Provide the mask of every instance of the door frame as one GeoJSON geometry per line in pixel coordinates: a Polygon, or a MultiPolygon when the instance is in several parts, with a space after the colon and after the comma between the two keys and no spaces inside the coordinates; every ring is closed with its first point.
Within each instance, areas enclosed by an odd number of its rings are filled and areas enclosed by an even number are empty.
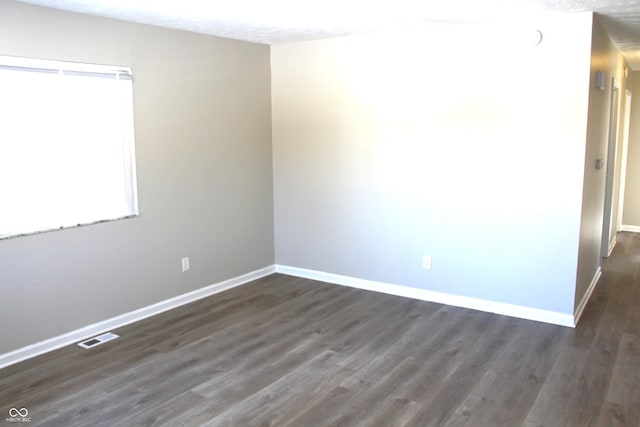
{"type": "Polygon", "coordinates": [[[616,231],[622,231],[623,219],[624,200],[626,184],[627,161],[628,151],[629,134],[631,117],[631,111],[632,93],[629,89],[625,89],[624,119],[621,144],[622,143],[621,151],[620,174],[620,178],[618,204],[618,212],[616,224],[616,231]]]}
{"type": "Polygon", "coordinates": [[[614,223],[613,220],[613,197],[618,135],[619,121],[619,93],[620,89],[617,81],[614,76],[612,79],[612,88],[610,98],[609,123],[608,137],[606,147],[605,192],[603,221],[601,251],[601,257],[608,257],[611,253],[615,244],[615,232],[612,233],[614,223]]]}

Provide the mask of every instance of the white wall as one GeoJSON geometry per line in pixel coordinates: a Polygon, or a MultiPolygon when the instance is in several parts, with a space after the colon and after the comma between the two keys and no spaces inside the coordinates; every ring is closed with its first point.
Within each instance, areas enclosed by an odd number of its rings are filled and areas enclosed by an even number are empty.
{"type": "Polygon", "coordinates": [[[627,172],[625,190],[623,221],[623,225],[632,227],[636,230],[640,230],[640,193],[637,188],[640,181],[640,89],[640,71],[636,71],[631,74],[633,88],[636,88],[632,97],[631,117],[627,161],[627,172]]]}
{"type": "Polygon", "coordinates": [[[0,54],[131,66],[134,74],[135,129],[140,214],[138,218],[0,241],[0,354],[269,265],[273,265],[273,229],[269,47],[45,9],[5,0],[0,1],[0,54]],[[180,257],[191,256],[191,272],[181,274],[180,257]]]}
{"type": "Polygon", "coordinates": [[[290,266],[558,312],[573,315],[585,156],[592,15],[588,13],[544,18],[535,22],[440,27],[427,29],[414,27],[372,35],[272,46],[272,94],[276,263],[290,266]],[[544,34],[541,45],[531,46],[532,31],[537,28],[544,34]],[[422,254],[433,256],[433,270],[422,270],[422,254]]]}

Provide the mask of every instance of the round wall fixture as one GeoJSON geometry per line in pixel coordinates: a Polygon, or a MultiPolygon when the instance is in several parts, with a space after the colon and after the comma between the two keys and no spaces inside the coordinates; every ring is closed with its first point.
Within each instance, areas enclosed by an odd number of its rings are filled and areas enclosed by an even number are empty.
{"type": "Polygon", "coordinates": [[[536,46],[540,44],[543,38],[543,35],[541,31],[536,29],[532,31],[530,37],[530,41],[532,46],[536,46]]]}

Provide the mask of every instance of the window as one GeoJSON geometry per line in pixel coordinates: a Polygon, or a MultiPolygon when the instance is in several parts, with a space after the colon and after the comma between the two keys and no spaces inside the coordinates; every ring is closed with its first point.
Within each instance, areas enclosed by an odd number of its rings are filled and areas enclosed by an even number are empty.
{"type": "Polygon", "coordinates": [[[125,67],[103,66],[0,56],[0,210],[0,238],[8,237],[130,217],[138,214],[136,187],[133,131],[132,71],[125,67]]]}

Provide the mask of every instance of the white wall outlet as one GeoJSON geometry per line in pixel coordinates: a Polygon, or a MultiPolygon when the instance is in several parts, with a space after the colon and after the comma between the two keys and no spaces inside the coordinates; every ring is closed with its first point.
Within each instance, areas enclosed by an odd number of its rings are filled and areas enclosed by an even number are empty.
{"type": "Polygon", "coordinates": [[[186,272],[190,270],[190,261],[189,257],[185,257],[181,259],[182,267],[182,272],[186,272]]]}
{"type": "Polygon", "coordinates": [[[424,255],[423,258],[423,268],[429,270],[432,268],[432,260],[430,255],[424,255]]]}

